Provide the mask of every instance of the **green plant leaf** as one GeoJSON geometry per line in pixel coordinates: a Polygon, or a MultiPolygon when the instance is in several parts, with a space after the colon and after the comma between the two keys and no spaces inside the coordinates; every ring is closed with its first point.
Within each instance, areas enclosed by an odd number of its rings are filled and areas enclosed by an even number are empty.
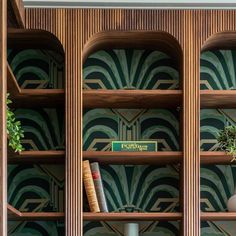
{"type": "Polygon", "coordinates": [[[9,93],[7,93],[7,128],[7,132],[9,140],[9,146],[16,152],[20,152],[24,150],[24,149],[21,143],[21,138],[25,137],[24,136],[24,132],[21,126],[21,122],[16,120],[15,115],[10,109],[8,106],[8,104],[11,104],[12,102],[9,97],[9,93]]]}

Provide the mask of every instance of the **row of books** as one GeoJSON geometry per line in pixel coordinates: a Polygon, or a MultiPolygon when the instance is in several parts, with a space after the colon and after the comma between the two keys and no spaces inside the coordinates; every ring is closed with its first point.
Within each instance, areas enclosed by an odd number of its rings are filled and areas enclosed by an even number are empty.
{"type": "Polygon", "coordinates": [[[92,212],[108,212],[108,209],[103,186],[100,170],[98,162],[91,163],[87,160],[83,162],[83,180],[86,193],[91,213],[92,212]]]}

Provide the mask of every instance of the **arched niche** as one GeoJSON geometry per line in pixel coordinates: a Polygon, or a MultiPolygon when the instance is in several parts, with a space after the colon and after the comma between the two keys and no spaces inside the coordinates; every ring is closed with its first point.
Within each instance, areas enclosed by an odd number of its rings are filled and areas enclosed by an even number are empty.
{"type": "Polygon", "coordinates": [[[61,43],[57,37],[48,31],[42,30],[14,29],[8,29],[8,62],[13,73],[18,83],[21,88],[58,89],[63,89],[65,82],[65,55],[63,47],[61,43]],[[34,85],[38,79],[40,85],[34,87],[34,85]],[[54,78],[50,80],[50,76],[54,78]],[[49,86],[45,84],[50,83],[49,86]],[[32,78],[29,78],[31,74],[32,78]],[[32,80],[32,83],[28,82],[32,80]]]}
{"type": "Polygon", "coordinates": [[[234,171],[233,166],[230,165],[231,156],[229,154],[229,161],[225,156],[223,161],[218,164],[214,157],[214,153],[222,151],[219,147],[218,136],[219,138],[219,132],[229,125],[235,125],[235,99],[236,79],[235,72],[236,66],[235,62],[236,54],[236,32],[230,31],[225,31],[214,34],[207,39],[202,46],[200,61],[200,77],[201,99],[200,122],[200,150],[209,154],[209,161],[212,157],[212,162],[210,166],[201,166],[200,176],[202,181],[200,186],[201,194],[201,202],[200,206],[201,212],[223,212],[227,211],[227,202],[231,195],[233,194],[234,182],[233,178],[228,177],[234,171]],[[224,185],[222,180],[226,177],[227,172],[227,190],[218,186],[224,186],[224,185]],[[221,199],[220,202],[214,200],[217,199],[221,199]]]}
{"type": "MultiPolygon", "coordinates": [[[[45,233],[56,235],[60,232],[65,232],[63,220],[59,215],[63,216],[65,212],[65,163],[66,138],[65,131],[65,90],[64,86],[65,76],[65,57],[63,48],[57,37],[46,31],[40,30],[10,29],[8,32],[8,62],[7,89],[11,99],[17,121],[21,121],[21,126],[24,132],[24,136],[21,140],[26,156],[30,153],[29,163],[17,154],[15,154],[16,159],[10,150],[8,153],[8,160],[10,160],[8,170],[8,201],[12,209],[16,208],[18,212],[22,209],[24,202],[32,202],[36,203],[24,209],[33,215],[36,211],[41,212],[50,212],[55,215],[55,219],[62,220],[59,226],[56,221],[50,222],[46,219],[42,220],[45,233]],[[48,204],[39,206],[37,201],[48,201],[48,204]],[[52,188],[48,188],[52,182],[56,185],[52,188]],[[25,177],[22,181],[22,172],[25,177]],[[16,171],[13,178],[12,172],[16,171]],[[12,195],[13,192],[17,193],[12,195]]],[[[36,223],[30,226],[33,233],[40,229],[40,225],[36,223]]],[[[15,222],[10,222],[11,227],[15,228],[15,222]]]]}
{"type": "Polygon", "coordinates": [[[182,59],[182,50],[180,45],[176,38],[170,34],[166,32],[160,31],[156,32],[150,31],[107,31],[105,32],[101,32],[94,35],[88,40],[84,47],[83,54],[83,61],[91,54],[95,51],[102,50],[100,49],[128,48],[145,49],[160,50],[168,54],[175,59],[178,64],[181,65],[182,59]]]}
{"type": "Polygon", "coordinates": [[[236,79],[234,73],[236,66],[234,62],[236,55],[236,32],[230,31],[226,31],[224,32],[220,32],[213,35],[208,38],[205,42],[202,47],[201,54],[200,78],[201,90],[236,90],[236,79]]]}
{"type": "Polygon", "coordinates": [[[181,47],[177,39],[170,34],[166,32],[160,31],[156,32],[150,31],[108,31],[104,32],[101,32],[94,35],[87,41],[84,47],[83,52],[83,64],[89,56],[96,52],[100,50],[125,49],[133,49],[148,50],[159,51],[164,53],[168,55],[175,67],[179,74],[179,81],[180,85],[179,86],[181,90],[182,86],[182,61],[183,55],[181,47]]]}

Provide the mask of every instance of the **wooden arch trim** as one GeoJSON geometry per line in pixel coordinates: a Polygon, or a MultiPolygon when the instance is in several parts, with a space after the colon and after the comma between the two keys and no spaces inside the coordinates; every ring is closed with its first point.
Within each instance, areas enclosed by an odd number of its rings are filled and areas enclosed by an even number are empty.
{"type": "Polygon", "coordinates": [[[99,50],[104,49],[115,49],[128,48],[145,49],[160,50],[166,53],[174,59],[178,65],[182,62],[182,49],[179,43],[175,37],[168,33],[163,31],[104,31],[95,34],[88,40],[84,46],[83,53],[83,61],[85,61],[88,56],[92,53],[99,50]]]}
{"type": "Polygon", "coordinates": [[[224,32],[219,32],[214,34],[208,38],[205,42],[202,47],[202,53],[203,51],[212,50],[217,50],[222,49],[229,50],[236,49],[236,31],[222,31],[224,32]]]}
{"type": "Polygon", "coordinates": [[[12,29],[8,29],[7,40],[8,38],[8,46],[9,48],[26,49],[32,48],[43,49],[53,50],[58,52],[64,55],[64,50],[63,46],[58,38],[52,33],[45,30],[24,29],[16,29],[10,28],[12,29]]]}

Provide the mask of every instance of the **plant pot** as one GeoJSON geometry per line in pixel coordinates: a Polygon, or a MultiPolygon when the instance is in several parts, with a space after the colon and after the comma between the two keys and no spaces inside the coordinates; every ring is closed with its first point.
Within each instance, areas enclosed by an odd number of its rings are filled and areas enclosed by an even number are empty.
{"type": "Polygon", "coordinates": [[[236,190],[233,196],[232,194],[232,197],[228,200],[227,207],[229,212],[236,212],[236,190]]]}

